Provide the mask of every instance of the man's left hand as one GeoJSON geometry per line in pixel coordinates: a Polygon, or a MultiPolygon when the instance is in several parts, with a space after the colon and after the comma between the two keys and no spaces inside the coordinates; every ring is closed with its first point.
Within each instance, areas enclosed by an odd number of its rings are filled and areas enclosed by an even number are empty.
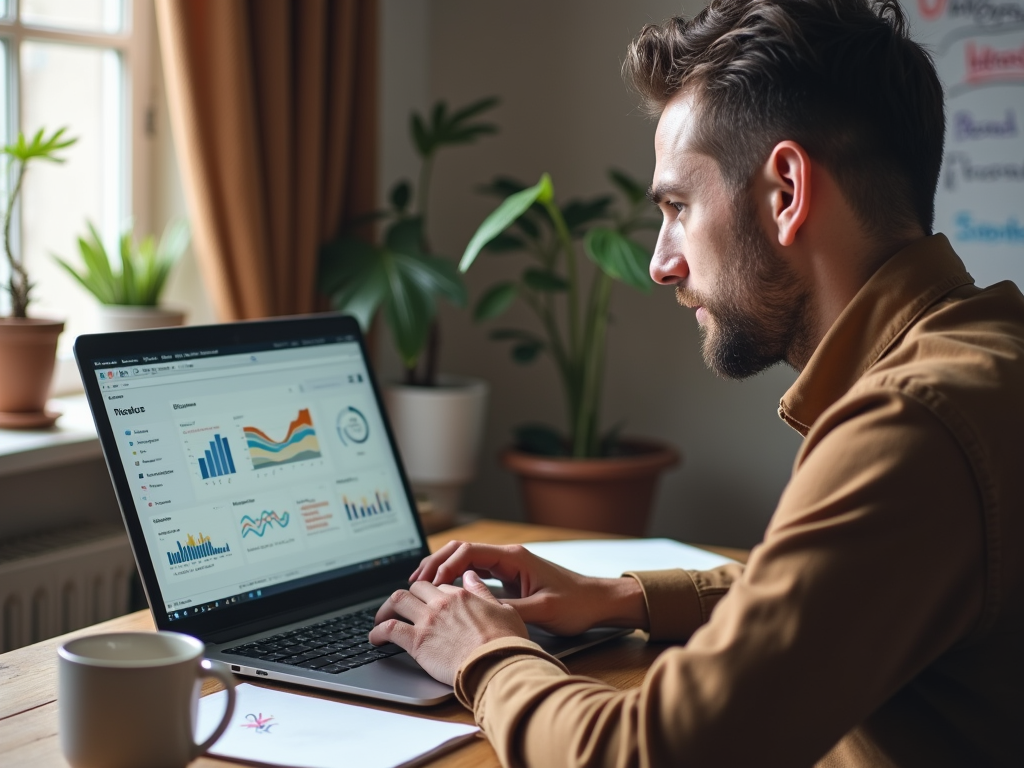
{"type": "Polygon", "coordinates": [[[447,585],[436,586],[426,581],[415,581],[409,589],[396,591],[378,611],[375,620],[376,625],[369,635],[370,642],[376,645],[392,642],[406,650],[428,673],[441,682],[452,685],[459,666],[478,647],[489,641],[504,637],[528,637],[526,626],[513,607],[500,604],[475,572],[470,570],[463,577],[464,588],[447,585]]]}

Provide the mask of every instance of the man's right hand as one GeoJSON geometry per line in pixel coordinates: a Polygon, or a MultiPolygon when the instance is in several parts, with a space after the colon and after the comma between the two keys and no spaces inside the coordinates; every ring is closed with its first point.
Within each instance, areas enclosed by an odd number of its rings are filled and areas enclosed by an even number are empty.
{"type": "Polygon", "coordinates": [[[410,577],[410,582],[429,581],[436,586],[452,583],[470,569],[482,577],[500,579],[507,592],[518,597],[503,599],[503,603],[514,607],[524,621],[559,635],[575,635],[597,626],[647,629],[649,620],[643,595],[638,582],[634,578],[602,579],[583,576],[536,556],[520,545],[491,545],[452,541],[423,560],[410,577]]]}

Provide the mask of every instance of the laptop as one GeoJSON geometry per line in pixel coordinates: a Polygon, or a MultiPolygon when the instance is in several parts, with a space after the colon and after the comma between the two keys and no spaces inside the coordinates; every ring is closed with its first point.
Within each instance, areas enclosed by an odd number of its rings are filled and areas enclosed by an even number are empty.
{"type": "MultiPolygon", "coordinates": [[[[252,322],[79,336],[74,349],[104,454],[156,627],[195,636],[206,644],[206,657],[228,664],[235,674],[415,705],[434,705],[452,697],[452,688],[434,680],[398,646],[373,647],[366,638],[377,609],[396,589],[408,587],[407,577],[429,550],[356,320],[334,314],[252,322]]],[[[598,629],[574,638],[560,638],[533,629],[530,636],[558,657],[626,633],[625,629],[598,629]]]]}

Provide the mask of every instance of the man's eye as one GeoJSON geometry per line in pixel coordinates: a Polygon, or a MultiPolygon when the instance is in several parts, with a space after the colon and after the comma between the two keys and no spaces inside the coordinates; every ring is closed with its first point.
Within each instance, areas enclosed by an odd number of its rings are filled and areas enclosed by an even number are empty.
{"type": "Polygon", "coordinates": [[[685,204],[677,202],[669,202],[669,206],[676,210],[677,213],[679,213],[686,207],[685,204]]]}

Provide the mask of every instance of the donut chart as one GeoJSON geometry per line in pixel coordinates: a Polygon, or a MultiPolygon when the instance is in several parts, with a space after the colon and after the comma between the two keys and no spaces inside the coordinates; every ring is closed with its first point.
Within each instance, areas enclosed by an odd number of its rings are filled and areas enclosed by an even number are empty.
{"type": "Polygon", "coordinates": [[[351,405],[340,411],[337,417],[336,426],[338,436],[343,445],[350,446],[365,444],[370,436],[370,431],[368,421],[361,411],[351,405]]]}

